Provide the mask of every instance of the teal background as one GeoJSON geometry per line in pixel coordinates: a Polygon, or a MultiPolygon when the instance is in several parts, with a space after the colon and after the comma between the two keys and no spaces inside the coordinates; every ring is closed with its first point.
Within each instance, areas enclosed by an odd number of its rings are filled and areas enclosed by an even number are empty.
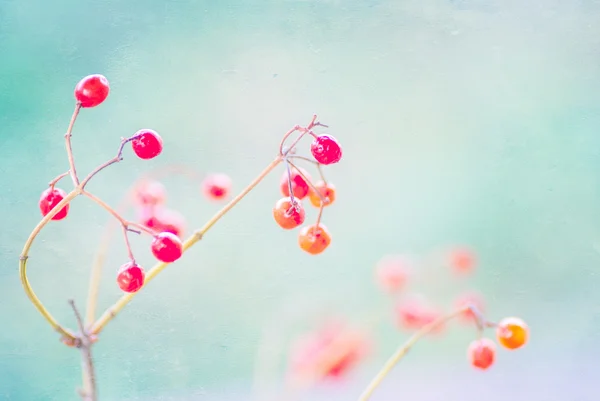
{"type": "MultiPolygon", "coordinates": [[[[600,159],[600,1],[507,0],[323,1],[30,1],[0,0],[0,222],[0,400],[75,400],[80,378],[79,355],[61,344],[24,295],[18,277],[18,256],[27,237],[40,218],[36,202],[48,181],[68,168],[62,137],[73,109],[73,88],[81,77],[96,72],[108,76],[112,93],[102,106],[83,111],[75,126],[73,144],[78,170],[84,173],[115,154],[120,137],[151,127],[162,135],[166,149],[158,159],[142,162],[127,151],[123,162],[100,174],[89,189],[115,205],[141,172],[178,162],[202,172],[222,171],[234,178],[234,191],[239,191],[275,156],[281,135],[296,123],[306,124],[315,112],[344,146],[344,160],[325,171],[338,188],[338,203],[325,211],[324,221],[334,236],[332,246],[317,258],[300,252],[294,232],[283,232],[272,222],[271,209],[277,198],[281,168],[262,183],[181,260],[161,274],[104,331],[95,351],[101,400],[269,399],[285,369],[283,353],[293,336],[329,315],[340,315],[373,330],[375,352],[346,383],[318,389],[306,399],[353,399],[406,334],[392,324],[390,302],[372,283],[373,265],[384,253],[413,253],[429,273],[414,288],[449,308],[452,297],[465,288],[479,288],[486,296],[490,319],[519,314],[531,325],[531,343],[519,353],[502,352],[490,373],[474,372],[465,361],[465,350],[475,333],[455,326],[446,337],[419,345],[388,380],[374,399],[449,400],[530,400],[598,400],[600,390],[596,380],[599,335],[600,189],[597,170],[600,159]],[[475,277],[456,280],[439,264],[437,253],[457,243],[476,249],[480,263],[475,277]],[[256,351],[263,342],[276,355],[272,367],[256,372],[256,351]]],[[[69,297],[84,305],[91,263],[108,215],[83,197],[73,202],[68,220],[48,225],[33,246],[28,270],[34,289],[56,318],[73,328],[75,323],[66,301],[69,297]]],[[[186,214],[189,229],[202,225],[219,207],[202,199],[198,184],[176,177],[168,178],[169,204],[186,214]]],[[[120,295],[114,283],[115,270],[127,259],[123,244],[114,240],[103,277],[100,304],[105,308],[120,295]]],[[[134,240],[137,259],[146,266],[153,264],[146,239],[134,240]]],[[[309,140],[298,149],[308,152],[309,140]]]]}

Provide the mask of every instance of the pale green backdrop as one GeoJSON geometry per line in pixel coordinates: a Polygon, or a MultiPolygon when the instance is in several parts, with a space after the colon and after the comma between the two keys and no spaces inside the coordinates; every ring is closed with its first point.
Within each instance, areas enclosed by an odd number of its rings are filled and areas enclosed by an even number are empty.
{"type": "MultiPolygon", "coordinates": [[[[390,303],[372,283],[373,264],[385,253],[406,252],[424,257],[457,243],[473,246],[481,260],[476,277],[460,282],[445,274],[434,274],[418,288],[446,306],[461,289],[478,288],[486,294],[491,319],[518,313],[531,324],[532,342],[521,353],[503,353],[490,373],[473,372],[465,361],[465,350],[474,333],[455,327],[447,338],[421,345],[395,372],[379,395],[381,400],[589,400],[598,400],[597,361],[600,356],[600,275],[600,177],[600,2],[591,0],[440,0],[204,1],[198,0],[132,1],[0,0],[0,222],[0,400],[73,400],[80,381],[79,355],[63,346],[25,297],[16,272],[22,244],[40,218],[36,200],[48,181],[68,168],[62,136],[73,108],[73,85],[86,74],[103,73],[111,82],[111,93],[105,104],[82,113],[72,140],[79,171],[86,171],[115,154],[119,139],[145,127],[162,134],[166,148],[159,159],[143,162],[126,152],[124,162],[103,173],[89,188],[111,203],[117,203],[133,180],[146,169],[182,162],[201,172],[220,171],[230,174],[238,191],[274,157],[282,133],[317,113],[344,146],[343,162],[326,170],[339,192],[338,202],[323,217],[334,238],[329,250],[315,258],[298,250],[295,233],[283,232],[271,221],[281,170],[275,172],[180,261],[147,287],[104,332],[95,350],[101,400],[252,399],[255,354],[264,332],[274,328],[273,351],[326,314],[340,314],[361,325],[382,314],[385,320],[375,327],[376,352],[347,383],[318,391],[306,399],[352,400],[405,334],[395,330],[389,316],[390,303]]],[[[29,265],[32,286],[61,323],[75,325],[66,300],[71,297],[84,304],[91,262],[108,215],[86,199],[76,199],[67,220],[48,226],[34,245],[29,265]]],[[[180,178],[168,179],[169,203],[186,214],[189,229],[203,224],[219,207],[202,199],[199,186],[180,178]]],[[[120,295],[113,276],[127,255],[120,241],[114,241],[103,278],[100,305],[106,307],[120,295]]],[[[140,262],[152,264],[145,240],[134,241],[140,262]]],[[[281,357],[265,382],[277,384],[285,364],[281,357]]]]}

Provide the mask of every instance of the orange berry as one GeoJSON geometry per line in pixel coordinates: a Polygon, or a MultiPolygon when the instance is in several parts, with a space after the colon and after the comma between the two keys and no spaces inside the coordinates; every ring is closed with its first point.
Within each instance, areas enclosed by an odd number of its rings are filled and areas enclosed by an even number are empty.
{"type": "Polygon", "coordinates": [[[315,255],[324,251],[331,243],[331,237],[327,229],[323,224],[304,226],[299,233],[299,244],[300,248],[308,253],[315,255]]]}
{"type": "Polygon", "coordinates": [[[278,200],[273,210],[273,216],[278,225],[284,229],[292,229],[297,227],[303,223],[305,219],[305,211],[300,200],[296,199],[293,204],[290,197],[285,197],[278,200]]]}
{"type": "Polygon", "coordinates": [[[469,346],[467,352],[470,363],[476,368],[484,370],[489,368],[495,361],[496,347],[495,343],[491,339],[487,338],[483,338],[473,341],[469,346]]]}
{"type": "MultiPolygon", "coordinates": [[[[328,206],[332,204],[335,200],[336,196],[336,190],[334,185],[323,181],[319,181],[314,185],[323,198],[324,200],[324,206],[328,206]]],[[[312,205],[316,207],[320,207],[321,203],[321,199],[318,194],[314,189],[310,188],[309,191],[309,198],[312,205]]]]}
{"type": "Polygon", "coordinates": [[[529,329],[526,323],[522,319],[515,317],[508,317],[501,320],[498,324],[496,334],[499,343],[506,348],[512,350],[520,348],[528,341],[529,333],[529,329]]]}

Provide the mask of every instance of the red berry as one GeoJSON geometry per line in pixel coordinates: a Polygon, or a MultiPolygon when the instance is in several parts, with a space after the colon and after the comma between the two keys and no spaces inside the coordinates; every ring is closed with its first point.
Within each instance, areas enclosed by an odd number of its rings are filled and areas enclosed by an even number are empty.
{"type": "MultiPolygon", "coordinates": [[[[483,297],[480,293],[475,291],[472,291],[461,294],[455,301],[455,308],[460,309],[469,306],[473,306],[481,313],[485,311],[485,305],[483,297]]],[[[466,323],[473,323],[476,317],[471,310],[469,310],[460,315],[461,320],[466,323]]]]}
{"type": "MultiPolygon", "coordinates": [[[[42,192],[39,202],[39,207],[41,212],[44,217],[57,205],[67,196],[66,192],[61,189],[57,188],[48,188],[42,192]]],[[[67,203],[61,210],[52,217],[52,220],[60,220],[64,219],[67,215],[69,210],[69,204],[67,203]]]]}
{"type": "Polygon", "coordinates": [[[327,229],[323,224],[304,226],[299,233],[299,245],[301,249],[310,254],[316,255],[321,253],[331,244],[331,237],[327,229]]]}
{"type": "Polygon", "coordinates": [[[468,358],[471,364],[475,367],[483,370],[487,369],[494,363],[496,351],[496,345],[491,339],[487,338],[483,338],[473,341],[469,346],[467,352],[468,358]]]}
{"type": "Polygon", "coordinates": [[[411,262],[403,255],[385,255],[377,264],[375,270],[376,281],[381,288],[386,291],[391,293],[399,291],[406,285],[412,270],[411,262]]]}
{"type": "Polygon", "coordinates": [[[135,191],[135,196],[136,200],[140,205],[145,206],[152,206],[162,204],[165,202],[166,196],[166,190],[164,186],[161,182],[157,181],[144,181],[138,185],[135,191]]]}
{"type": "Polygon", "coordinates": [[[176,235],[170,232],[162,232],[156,236],[152,242],[151,247],[152,253],[159,261],[167,263],[172,263],[181,257],[182,253],[182,242],[176,235]]]}
{"type": "MultiPolygon", "coordinates": [[[[301,199],[305,198],[308,194],[310,190],[310,186],[307,181],[303,178],[306,177],[309,181],[311,178],[307,171],[301,168],[296,169],[292,168],[290,177],[293,194],[295,198],[301,199]],[[299,173],[300,170],[304,176],[304,177],[299,173]]],[[[285,196],[290,196],[288,178],[288,174],[286,170],[281,179],[280,185],[281,193],[285,196]]]]}
{"type": "Polygon", "coordinates": [[[454,250],[450,253],[449,258],[450,265],[454,272],[458,274],[466,274],[470,273],[474,270],[476,263],[475,255],[471,250],[464,248],[460,248],[454,250]]]}
{"type": "Polygon", "coordinates": [[[122,265],[118,272],[117,278],[117,282],[121,290],[125,292],[132,293],[136,292],[142,287],[144,283],[145,273],[142,267],[138,265],[134,262],[129,262],[123,265],[122,265]]]}
{"type": "Polygon", "coordinates": [[[79,81],[75,88],[74,94],[77,101],[85,108],[95,107],[102,103],[107,97],[110,90],[108,80],[103,75],[97,74],[93,74],[85,77],[79,81]]]}
{"type": "Polygon", "coordinates": [[[284,197],[277,202],[273,210],[274,219],[279,225],[281,227],[285,229],[292,229],[297,227],[303,223],[305,219],[305,211],[300,200],[295,199],[295,204],[292,203],[290,197],[284,197]]]}
{"type": "Polygon", "coordinates": [[[185,220],[182,214],[174,210],[159,206],[141,208],[139,219],[140,223],[157,232],[170,232],[181,238],[185,230],[185,220]]]}
{"type": "Polygon", "coordinates": [[[219,201],[227,198],[230,192],[232,183],[231,179],[228,175],[224,174],[209,174],[204,180],[202,184],[202,189],[205,197],[211,200],[219,201]]]}
{"type": "Polygon", "coordinates": [[[527,343],[529,336],[529,329],[526,323],[522,319],[515,317],[509,317],[503,319],[498,323],[496,335],[499,343],[507,349],[513,350],[521,347],[527,343]]]}
{"type": "Polygon", "coordinates": [[[160,154],[163,148],[162,139],[155,131],[148,129],[142,129],[134,134],[134,138],[131,142],[134,153],[140,158],[145,160],[154,158],[160,154]]]}
{"type": "Polygon", "coordinates": [[[342,150],[337,140],[333,136],[329,135],[321,135],[316,137],[313,141],[311,145],[311,152],[316,161],[322,164],[327,165],[339,162],[342,156],[342,150]]]}
{"type": "Polygon", "coordinates": [[[326,201],[324,202],[323,206],[328,206],[332,204],[335,200],[336,196],[336,190],[334,185],[323,181],[319,181],[314,185],[316,190],[318,190],[318,193],[310,187],[309,192],[309,198],[312,205],[319,208],[321,204],[321,197],[326,201]],[[319,193],[322,194],[320,198],[319,193]]]}

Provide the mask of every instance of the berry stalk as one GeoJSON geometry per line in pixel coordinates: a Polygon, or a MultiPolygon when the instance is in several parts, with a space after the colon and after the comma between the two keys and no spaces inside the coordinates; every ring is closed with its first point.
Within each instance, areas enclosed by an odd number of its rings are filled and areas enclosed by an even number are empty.
{"type": "Polygon", "coordinates": [[[82,106],[80,102],[77,102],[66,133],[65,136],[66,149],[70,168],[69,170],[74,186],[79,186],[79,180],[76,171],[72,149],[71,140],[72,132],[74,125],[76,119],[82,106]]]}
{"type": "Polygon", "coordinates": [[[405,343],[401,345],[387,361],[379,372],[371,381],[358,399],[358,401],[368,401],[376,389],[395,366],[408,352],[416,343],[424,337],[432,332],[441,325],[450,320],[472,310],[472,306],[468,306],[454,311],[437,319],[426,325],[412,335],[405,343]]]}
{"type": "MultiPolygon", "coordinates": [[[[204,226],[197,230],[189,237],[184,241],[182,252],[186,251],[203,238],[203,237],[217,222],[249,193],[254,188],[276,167],[283,161],[283,155],[280,154],[244,189],[234,198],[211,218],[207,222],[204,226]]],[[[90,334],[97,335],[133,298],[137,292],[124,294],[117,302],[107,309],[93,325],[90,329],[90,334]]],[[[168,263],[158,263],[148,271],[145,277],[144,286],[149,282],[168,266],[168,263]]]]}

